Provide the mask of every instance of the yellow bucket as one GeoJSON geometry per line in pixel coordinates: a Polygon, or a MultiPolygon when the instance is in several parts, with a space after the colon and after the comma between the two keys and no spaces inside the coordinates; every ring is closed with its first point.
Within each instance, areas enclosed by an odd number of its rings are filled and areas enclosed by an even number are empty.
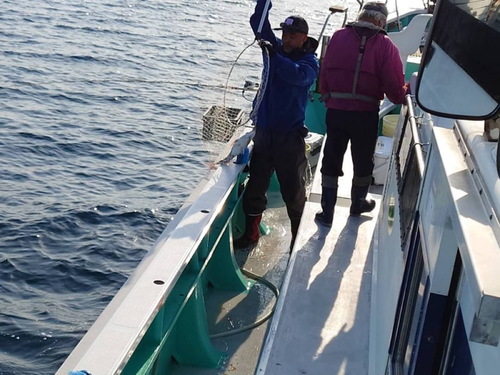
{"type": "Polygon", "coordinates": [[[382,135],[385,136],[389,137],[393,137],[398,123],[399,115],[400,114],[390,114],[392,115],[387,115],[383,117],[382,135]]]}

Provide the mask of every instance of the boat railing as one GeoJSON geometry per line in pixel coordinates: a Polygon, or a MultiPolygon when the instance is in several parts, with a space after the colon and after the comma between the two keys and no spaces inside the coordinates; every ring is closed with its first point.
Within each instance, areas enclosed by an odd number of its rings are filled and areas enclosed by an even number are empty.
{"type": "Polygon", "coordinates": [[[208,331],[204,297],[210,284],[213,288],[243,292],[253,285],[244,277],[236,263],[232,248],[232,234],[238,220],[234,217],[242,214],[240,206],[241,188],[247,173],[243,172],[245,165],[231,163],[219,167],[199,186],[198,191],[178,213],[128,280],[113,299],[67,359],[57,373],[66,375],[70,371],[85,370],[93,374],[136,374],[169,373],[173,358],[179,364],[207,367],[217,367],[224,358],[224,354],[216,350],[211,344],[208,331]]]}

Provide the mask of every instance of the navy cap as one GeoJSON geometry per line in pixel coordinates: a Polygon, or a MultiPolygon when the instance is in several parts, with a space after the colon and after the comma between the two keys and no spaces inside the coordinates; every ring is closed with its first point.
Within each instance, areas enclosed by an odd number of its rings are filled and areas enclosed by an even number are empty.
{"type": "Polygon", "coordinates": [[[297,32],[301,33],[308,34],[309,28],[307,23],[305,19],[299,16],[289,16],[284,22],[280,23],[280,28],[274,29],[277,30],[281,30],[291,32],[297,32]]]}

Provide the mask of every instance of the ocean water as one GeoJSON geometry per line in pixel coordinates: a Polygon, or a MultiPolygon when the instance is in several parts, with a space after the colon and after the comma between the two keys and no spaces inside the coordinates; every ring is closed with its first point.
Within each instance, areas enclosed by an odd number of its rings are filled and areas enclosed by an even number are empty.
{"type": "MultiPolygon", "coordinates": [[[[255,3],[250,0],[153,1],[139,0],[1,0],[0,5],[0,233],[0,374],[49,374],[55,372],[147,252],[201,178],[208,173],[207,163],[216,157],[200,138],[203,112],[212,105],[222,103],[226,76],[237,54],[254,39],[247,22],[255,3]]],[[[277,26],[288,14],[301,14],[310,22],[311,35],[318,35],[328,12],[329,0],[275,0],[270,22],[277,26]]],[[[235,68],[230,84],[241,86],[245,79],[258,80],[261,66],[260,49],[251,46],[235,68]]],[[[244,108],[249,105],[237,90],[227,93],[227,104],[244,108]]],[[[329,32],[342,22],[338,16],[330,21],[329,32]]],[[[350,6],[355,13],[356,1],[350,0],[350,6]]]]}

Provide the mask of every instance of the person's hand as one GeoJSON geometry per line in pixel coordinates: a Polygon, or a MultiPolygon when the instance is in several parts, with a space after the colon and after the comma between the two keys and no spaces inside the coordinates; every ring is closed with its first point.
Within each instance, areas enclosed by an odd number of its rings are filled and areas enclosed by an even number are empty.
{"type": "Polygon", "coordinates": [[[258,43],[261,48],[264,52],[266,49],[270,57],[272,57],[277,54],[272,44],[268,41],[264,40],[260,40],[258,43]]]}
{"type": "Polygon", "coordinates": [[[404,88],[406,92],[407,96],[409,94],[411,94],[410,83],[408,82],[409,83],[405,83],[404,88]]]}

